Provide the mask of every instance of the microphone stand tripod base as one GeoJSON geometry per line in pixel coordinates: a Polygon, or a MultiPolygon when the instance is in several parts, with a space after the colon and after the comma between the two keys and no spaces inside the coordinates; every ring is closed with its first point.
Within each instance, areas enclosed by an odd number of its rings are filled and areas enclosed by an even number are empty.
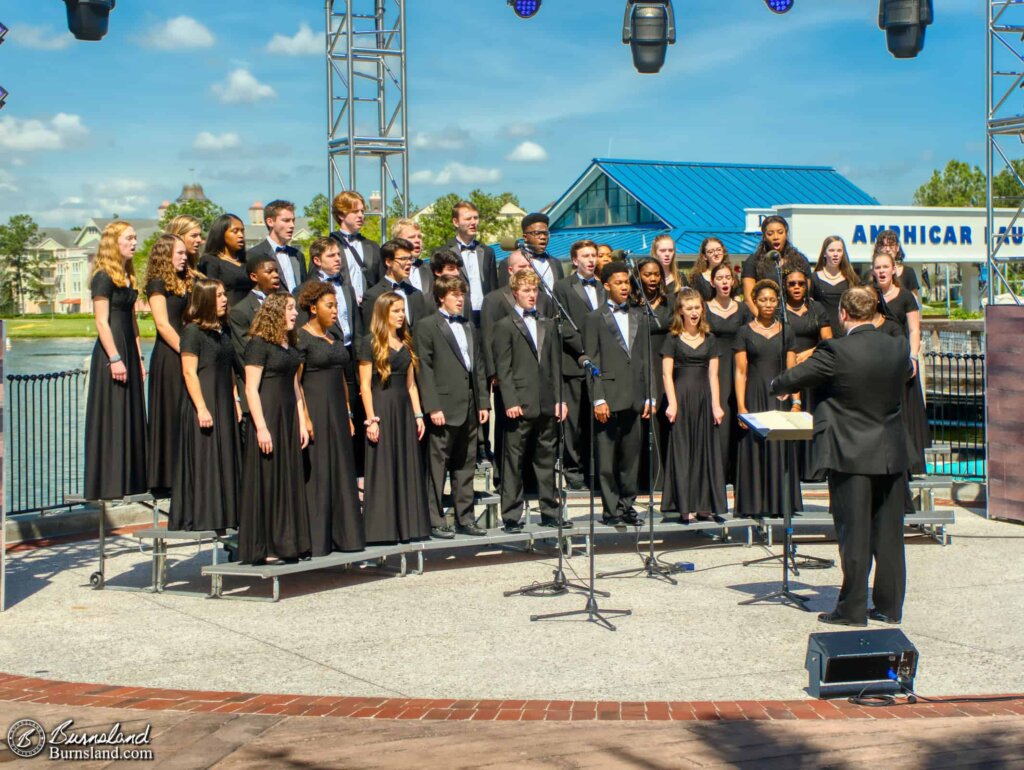
{"type": "Polygon", "coordinates": [[[678,581],[671,576],[675,574],[679,574],[680,570],[673,566],[667,566],[659,563],[656,556],[646,555],[642,567],[599,573],[596,578],[600,579],[623,576],[638,576],[645,573],[648,578],[664,580],[672,585],[678,585],[678,581]]]}
{"type": "Polygon", "coordinates": [[[589,596],[584,609],[541,615],[532,615],[529,620],[534,621],[586,615],[587,622],[592,622],[612,631],[616,630],[615,625],[611,623],[608,617],[615,617],[628,616],[632,614],[631,610],[621,610],[615,609],[601,610],[593,596],[589,596]]]}
{"type": "Polygon", "coordinates": [[[806,606],[806,602],[810,601],[810,597],[802,596],[791,591],[787,587],[782,589],[746,600],[738,602],[739,605],[748,605],[771,601],[783,605],[788,604],[803,610],[810,613],[810,609],[806,606]]]}

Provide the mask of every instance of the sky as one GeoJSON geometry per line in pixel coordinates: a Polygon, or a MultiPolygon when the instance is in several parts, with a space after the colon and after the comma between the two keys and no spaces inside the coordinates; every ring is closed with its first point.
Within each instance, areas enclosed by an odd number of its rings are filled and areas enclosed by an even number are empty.
{"type": "MultiPolygon", "coordinates": [[[[789,14],[772,15],[761,0],[675,0],[678,38],[660,75],[637,75],[621,38],[623,0],[546,0],[534,19],[519,20],[502,0],[407,0],[408,72],[411,202],[420,208],[447,192],[514,192],[526,209],[538,209],[559,197],[596,157],[742,163],[830,165],[885,204],[910,204],[915,188],[952,157],[983,165],[985,4],[976,0],[935,0],[936,19],[918,59],[896,61],[887,52],[874,0],[798,0],[789,14]]],[[[27,212],[42,226],[75,226],[90,216],[152,218],[162,200],[175,198],[193,178],[216,203],[244,217],[253,200],[290,199],[303,206],[326,187],[326,90],[323,0],[118,0],[107,37],[100,43],[78,42],[67,32],[61,0],[0,0],[0,21],[11,29],[0,49],[0,84],[11,93],[0,115],[0,221],[27,212]]],[[[365,195],[380,185],[360,184],[365,195]]]]}

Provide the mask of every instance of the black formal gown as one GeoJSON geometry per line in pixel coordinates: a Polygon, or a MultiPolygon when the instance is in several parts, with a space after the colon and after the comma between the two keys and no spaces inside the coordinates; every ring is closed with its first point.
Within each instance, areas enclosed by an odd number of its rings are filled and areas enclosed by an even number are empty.
{"type": "Polygon", "coordinates": [[[712,396],[709,378],[709,363],[717,357],[717,342],[710,333],[695,349],[676,335],[668,335],[661,349],[661,357],[674,361],[673,378],[677,401],[677,417],[669,432],[662,511],[689,513],[707,513],[724,514],[727,510],[725,481],[720,448],[712,407],[712,396]]]}
{"type": "Polygon", "coordinates": [[[352,357],[340,340],[317,337],[302,329],[298,335],[298,346],[304,361],[302,381],[307,410],[313,426],[313,439],[305,451],[305,487],[313,556],[323,556],[335,551],[360,551],[366,546],[365,529],[358,496],[356,466],[349,418],[350,406],[345,394],[345,374],[352,357]]]}
{"type": "MultiPolygon", "coordinates": [[[[664,385],[662,376],[660,351],[668,334],[672,321],[672,311],[675,306],[676,296],[674,291],[669,290],[667,299],[653,309],[657,323],[651,321],[651,354],[650,371],[656,396],[657,411],[653,420],[642,421],[643,451],[638,479],[638,488],[644,492],[650,490],[649,478],[653,478],[655,492],[663,490],[665,477],[665,461],[668,450],[670,424],[665,416],[666,403],[664,385]],[[654,433],[654,459],[653,468],[649,468],[648,454],[649,432],[653,427],[654,433]]],[[[645,309],[645,305],[640,305],[641,309],[645,309]]]]}
{"type": "MultiPolygon", "coordinates": [[[[783,442],[763,441],[753,431],[741,429],[742,433],[737,452],[737,475],[735,493],[735,514],[742,516],[781,516],[783,512],[783,482],[786,457],[783,442]]],[[[747,354],[746,409],[751,413],[773,410],[788,411],[791,405],[770,395],[769,388],[772,380],[781,373],[782,333],[767,339],[747,325],[740,329],[735,338],[733,350],[747,354]]],[[[788,441],[792,511],[799,511],[802,507],[800,483],[793,444],[788,441]]]]}
{"type": "Polygon", "coordinates": [[[259,337],[252,337],[247,345],[244,360],[246,366],[262,366],[259,394],[265,421],[273,443],[272,453],[264,454],[259,448],[255,423],[251,415],[248,419],[242,477],[242,488],[239,515],[239,560],[244,563],[259,561],[270,555],[289,560],[308,555],[311,551],[310,533],[306,502],[303,462],[294,383],[302,357],[297,349],[272,344],[259,337]]]}
{"type": "Polygon", "coordinates": [[[835,285],[821,279],[818,272],[814,272],[810,279],[809,292],[811,299],[817,303],[824,309],[835,338],[843,336],[844,332],[839,319],[839,306],[842,295],[850,287],[848,282],[845,278],[835,285]]]}
{"type": "Polygon", "coordinates": [[[111,377],[109,359],[99,340],[95,344],[90,363],[86,415],[84,477],[84,497],[90,500],[110,500],[147,492],[146,465],[146,429],[145,396],[141,363],[135,335],[134,306],[139,292],[130,286],[118,288],[106,272],[97,272],[92,278],[90,287],[93,300],[104,298],[109,301],[109,324],[116,348],[127,369],[127,382],[117,382],[111,377]]]}
{"type": "Polygon", "coordinates": [[[219,280],[224,284],[230,307],[248,296],[254,285],[249,276],[244,263],[237,265],[213,254],[204,254],[200,260],[198,270],[209,278],[219,280]]]}
{"type": "MultiPolygon", "coordinates": [[[[158,334],[152,351],[148,373],[148,421],[147,482],[154,497],[164,498],[169,496],[174,477],[174,468],[178,455],[179,426],[178,422],[180,401],[183,393],[183,380],[179,354],[158,334]]],[[[153,279],[146,287],[147,298],[162,294],[165,298],[169,323],[180,338],[183,327],[183,317],[188,304],[188,296],[169,293],[163,280],[153,279]]]]}
{"type": "MultiPolygon", "coordinates": [[[[931,433],[925,406],[920,378],[915,375],[905,385],[901,409],[910,444],[913,461],[910,473],[920,474],[927,472],[925,450],[931,446],[931,433]]],[[[881,300],[881,312],[886,319],[898,324],[904,336],[909,339],[909,332],[908,314],[919,309],[917,302],[911,292],[901,286],[895,298],[891,301],[881,300]]],[[[908,273],[909,268],[904,268],[904,275],[908,273]]]]}
{"type": "Polygon", "coordinates": [[[714,297],[716,293],[716,289],[702,273],[694,277],[691,282],[692,288],[699,292],[705,302],[710,302],[714,297]]]}
{"type": "MultiPolygon", "coordinates": [[[[428,538],[431,531],[422,451],[417,436],[416,423],[407,385],[407,373],[411,364],[410,352],[404,346],[388,355],[392,373],[387,382],[382,382],[374,365],[371,390],[375,416],[380,418],[378,443],[366,442],[366,464],[364,482],[364,515],[367,543],[396,543],[428,538]]],[[[360,362],[373,360],[370,338],[366,335],[358,343],[357,357],[360,362]]]]}
{"type": "Polygon", "coordinates": [[[213,419],[212,428],[200,428],[196,407],[184,387],[178,410],[179,460],[175,465],[168,530],[205,531],[238,527],[240,480],[242,466],[241,447],[234,397],[234,352],[228,331],[206,330],[189,323],[181,333],[180,352],[197,356],[197,374],[204,402],[213,419]]]}
{"type": "MultiPolygon", "coordinates": [[[[787,350],[797,353],[803,353],[816,347],[820,341],[821,330],[830,326],[827,314],[823,306],[812,300],[807,303],[805,313],[798,314],[791,311],[787,312],[787,350]]],[[[824,474],[816,476],[808,470],[813,467],[812,441],[804,441],[797,444],[796,454],[799,477],[804,481],[815,482],[824,481],[824,474]]],[[[801,392],[801,410],[812,414],[815,406],[815,397],[812,388],[801,392]]]]}
{"type": "Polygon", "coordinates": [[[734,354],[733,345],[737,332],[752,320],[752,315],[744,303],[739,303],[737,311],[727,318],[723,318],[710,311],[705,313],[717,345],[717,353],[719,361],[719,390],[720,404],[725,414],[722,422],[718,428],[718,433],[724,476],[727,483],[735,485],[735,474],[737,449],[742,432],[737,421],[736,395],[734,389],[734,354]]]}

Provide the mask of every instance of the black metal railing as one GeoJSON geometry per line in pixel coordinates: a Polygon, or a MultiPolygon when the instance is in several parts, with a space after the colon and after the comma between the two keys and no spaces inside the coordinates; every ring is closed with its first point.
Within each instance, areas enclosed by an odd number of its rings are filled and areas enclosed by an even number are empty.
{"type": "Polygon", "coordinates": [[[45,511],[68,507],[64,500],[68,495],[79,496],[82,492],[85,395],[83,389],[86,372],[78,369],[34,375],[7,375],[6,407],[9,418],[7,436],[9,471],[7,489],[7,510],[11,515],[45,511]]]}
{"type": "Polygon", "coordinates": [[[936,475],[978,478],[985,478],[985,356],[981,354],[957,353],[926,353],[924,357],[927,413],[932,435],[932,448],[927,455],[929,471],[936,475]]]}

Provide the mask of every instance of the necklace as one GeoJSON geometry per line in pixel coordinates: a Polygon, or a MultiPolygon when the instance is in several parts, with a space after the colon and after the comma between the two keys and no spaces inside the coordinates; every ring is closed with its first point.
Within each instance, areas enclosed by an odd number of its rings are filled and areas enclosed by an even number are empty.
{"type": "Polygon", "coordinates": [[[324,339],[327,339],[328,335],[326,333],[318,334],[312,330],[312,327],[308,323],[303,326],[304,330],[312,336],[324,339]]]}
{"type": "Polygon", "coordinates": [[[770,324],[766,326],[759,319],[755,319],[757,324],[763,329],[767,331],[771,331],[777,325],[777,321],[774,321],[770,324]]]}
{"type": "Polygon", "coordinates": [[[688,333],[684,330],[681,335],[683,339],[694,341],[701,339],[703,335],[701,333],[691,334],[688,333]]]}

